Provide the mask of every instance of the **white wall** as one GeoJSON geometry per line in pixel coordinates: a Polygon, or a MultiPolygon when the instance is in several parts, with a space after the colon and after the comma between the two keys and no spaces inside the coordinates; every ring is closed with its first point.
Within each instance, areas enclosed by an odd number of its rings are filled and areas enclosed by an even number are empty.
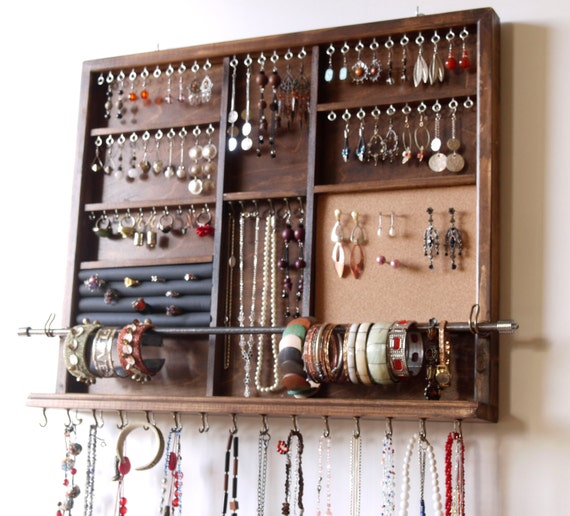
{"type": "MultiPolygon", "coordinates": [[[[63,301],[72,174],[75,151],[80,72],[83,60],[213,42],[416,15],[416,2],[332,1],[323,2],[195,1],[150,2],[65,2],[57,0],[50,2],[12,2],[2,17],[0,75],[0,152],[3,180],[3,255],[0,273],[4,290],[0,320],[5,333],[0,381],[3,394],[1,456],[4,467],[1,514],[54,514],[61,494],[64,411],[48,411],[48,427],[40,429],[41,410],[24,407],[28,393],[54,391],[57,355],[55,339],[17,337],[18,327],[42,327],[51,311],[59,315],[63,301]]],[[[568,236],[570,176],[568,165],[570,12],[570,4],[553,0],[539,2],[496,0],[493,6],[502,20],[502,243],[501,316],[519,321],[520,329],[514,336],[501,338],[500,422],[496,424],[465,424],[468,515],[560,515],[567,506],[570,413],[568,409],[570,348],[568,333],[569,243],[568,236]]],[[[198,516],[221,512],[223,457],[230,417],[210,417],[211,431],[198,434],[199,416],[184,416],[185,507],[198,516]]],[[[363,420],[364,455],[362,515],[378,514],[380,448],[384,422],[363,420]]],[[[241,515],[255,514],[256,438],[261,420],[239,418],[241,515]]],[[[333,513],[347,515],[349,442],[353,422],[333,420],[333,513]]],[[[105,447],[100,447],[96,483],[96,515],[110,515],[113,501],[112,460],[117,418],[105,414],[105,447]]],[[[147,473],[137,472],[126,477],[130,514],[156,514],[159,502],[161,466],[147,473]]],[[[305,437],[306,515],[315,513],[317,441],[322,429],[321,420],[299,419],[299,425],[305,437]]],[[[281,455],[270,453],[267,515],[280,513],[284,466],[281,455]]],[[[488,6],[487,2],[428,1],[419,6],[425,14],[488,6]]],[[[436,448],[443,477],[443,443],[451,426],[428,422],[428,436],[436,448]]],[[[394,422],[398,467],[403,457],[405,442],[417,428],[416,423],[394,422]]],[[[273,444],[288,433],[292,421],[276,418],[269,421],[273,444]]],[[[85,443],[90,414],[84,413],[79,435],[85,443]]],[[[157,422],[166,432],[173,420],[163,417],[157,422]]],[[[82,514],[82,500],[73,514],[82,514]]]]}

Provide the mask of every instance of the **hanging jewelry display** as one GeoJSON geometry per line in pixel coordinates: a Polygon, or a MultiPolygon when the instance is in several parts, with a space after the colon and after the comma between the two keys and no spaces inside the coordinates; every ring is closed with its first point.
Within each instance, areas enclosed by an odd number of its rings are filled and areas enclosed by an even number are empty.
{"type": "Polygon", "coordinates": [[[434,124],[434,137],[430,143],[430,147],[434,154],[429,158],[428,163],[430,169],[435,172],[443,172],[447,166],[447,157],[441,150],[442,142],[440,137],[441,107],[439,101],[436,101],[432,108],[435,113],[434,124]]]}
{"type": "Polygon", "coordinates": [[[325,82],[332,82],[334,78],[334,72],[333,63],[332,59],[335,52],[335,46],[331,43],[328,47],[326,51],[328,58],[328,66],[324,74],[324,78],[325,82]]]}
{"type": "Polygon", "coordinates": [[[428,129],[425,123],[425,111],[427,107],[422,101],[417,109],[419,114],[419,118],[418,125],[414,132],[414,140],[418,151],[416,155],[417,158],[420,163],[427,157],[427,150],[429,146],[431,137],[428,129]]]}
{"type": "MultiPolygon", "coordinates": [[[[277,284],[276,268],[272,265],[276,263],[276,216],[272,204],[265,218],[265,227],[262,272],[262,282],[261,305],[259,320],[259,326],[264,327],[267,323],[268,302],[270,306],[269,311],[269,322],[271,327],[276,326],[277,322],[276,318],[277,284]]],[[[257,360],[255,376],[255,383],[256,389],[260,392],[274,392],[279,386],[279,372],[278,355],[279,351],[278,338],[277,334],[273,334],[269,337],[259,333],[257,343],[257,360]],[[270,386],[262,386],[262,371],[264,360],[264,347],[267,340],[271,342],[273,382],[270,386]]]]}
{"type": "Polygon", "coordinates": [[[393,105],[390,105],[386,112],[389,117],[389,122],[387,132],[384,139],[385,151],[382,157],[383,160],[388,159],[391,164],[394,160],[399,151],[399,142],[398,135],[394,129],[393,122],[392,118],[396,111],[393,105]]]}
{"type": "Polygon", "coordinates": [[[461,516],[465,516],[465,473],[464,469],[465,449],[461,428],[461,421],[455,421],[453,431],[449,433],[447,439],[445,447],[445,484],[446,488],[445,511],[445,516],[450,516],[454,515],[461,516]]]}
{"type": "Polygon", "coordinates": [[[432,37],[431,41],[433,45],[433,54],[431,62],[429,66],[429,81],[432,86],[438,82],[443,82],[445,77],[445,68],[440,56],[438,52],[438,45],[441,39],[436,29],[432,37]]]}
{"type": "Polygon", "coordinates": [[[242,127],[241,131],[244,138],[242,139],[241,146],[242,150],[247,151],[252,148],[253,142],[250,136],[252,128],[250,121],[250,93],[251,73],[251,69],[252,59],[249,54],[245,57],[244,63],[246,67],[246,94],[245,117],[242,127]]]}
{"type": "Polygon", "coordinates": [[[361,58],[361,53],[364,48],[363,42],[359,40],[358,44],[355,46],[355,50],[357,53],[357,59],[351,68],[352,72],[351,74],[353,82],[357,84],[361,84],[367,79],[368,73],[368,66],[361,58]]]}
{"type": "Polygon", "coordinates": [[[142,158],[138,164],[140,172],[139,178],[143,180],[148,179],[148,173],[151,169],[151,165],[148,159],[148,142],[150,138],[150,134],[148,130],[143,133],[141,138],[143,143],[143,154],[142,158]]]}
{"type": "Polygon", "coordinates": [[[345,240],[344,231],[341,222],[341,210],[335,208],[334,215],[336,220],[331,233],[331,240],[334,244],[332,255],[332,259],[335,269],[339,278],[343,278],[345,270],[345,259],[344,244],[345,240]]]}
{"type": "Polygon", "coordinates": [[[342,57],[342,65],[339,71],[339,80],[343,81],[347,80],[349,72],[348,68],[347,57],[347,53],[349,52],[350,48],[347,42],[344,43],[340,50],[342,57]]]}
{"type": "Polygon", "coordinates": [[[165,74],[167,78],[166,95],[164,97],[164,102],[167,104],[172,104],[173,100],[172,93],[172,74],[173,76],[175,70],[171,64],[169,64],[165,72],[165,74]]]}
{"type": "Polygon", "coordinates": [[[127,171],[127,180],[132,181],[136,179],[140,172],[137,169],[137,157],[136,153],[137,147],[138,136],[136,132],[132,132],[129,138],[131,152],[131,156],[128,170],[127,171]]]}
{"type": "Polygon", "coordinates": [[[365,263],[365,255],[362,246],[366,241],[365,231],[359,222],[359,215],[357,211],[353,211],[351,214],[354,224],[353,228],[350,235],[350,241],[352,245],[350,256],[350,269],[355,279],[359,279],[364,269],[365,263]]]}
{"type": "Polygon", "coordinates": [[[291,510],[298,510],[301,516],[304,512],[303,498],[304,490],[304,484],[302,464],[302,455],[304,450],[303,437],[296,424],[296,417],[293,415],[294,425],[290,432],[286,441],[279,441],[277,446],[278,452],[286,456],[285,477],[285,495],[281,514],[287,516],[291,514],[291,510]],[[293,458],[293,439],[296,439],[297,443],[296,453],[293,458]],[[295,487],[292,489],[293,481],[295,487]]]}
{"type": "Polygon", "coordinates": [[[350,128],[349,123],[351,116],[350,112],[346,108],[343,114],[342,113],[342,118],[345,122],[344,135],[344,144],[341,153],[342,158],[345,163],[349,160],[351,150],[349,146],[349,140],[350,128]]]}
{"type": "Polygon", "coordinates": [[[174,140],[176,133],[172,127],[166,135],[168,140],[168,163],[164,171],[164,176],[169,179],[175,176],[175,168],[173,164],[173,150],[174,140]]]}
{"type": "Polygon", "coordinates": [[[76,441],[77,437],[76,432],[76,425],[70,421],[64,426],[64,433],[65,447],[66,451],[64,460],[62,462],[62,469],[64,472],[64,479],[63,484],[65,492],[64,500],[58,503],[57,516],[70,516],[74,504],[74,500],[80,495],[80,488],[75,482],[75,477],[77,473],[76,464],[76,459],[82,450],[82,446],[76,441]]]}
{"type": "Polygon", "coordinates": [[[95,156],[91,164],[91,171],[96,173],[102,171],[104,166],[101,159],[100,154],[100,149],[103,143],[102,137],[98,136],[95,140],[95,156]]]}
{"type": "Polygon", "coordinates": [[[332,440],[328,424],[328,418],[324,415],[325,425],[325,429],[319,438],[318,453],[318,473],[317,496],[317,516],[332,516],[331,489],[331,474],[332,470],[331,457],[332,440]],[[325,509],[323,513],[321,507],[321,496],[323,489],[323,480],[325,487],[325,509]]]}
{"type": "Polygon", "coordinates": [[[160,509],[159,514],[162,516],[171,516],[182,514],[182,498],[183,474],[181,466],[182,459],[181,452],[181,426],[177,424],[169,430],[164,462],[160,509]]]}
{"type": "Polygon", "coordinates": [[[359,418],[355,416],[355,429],[352,436],[350,454],[350,497],[349,516],[360,516],[361,487],[361,473],[362,451],[362,440],[360,430],[359,418]]]}
{"type": "Polygon", "coordinates": [[[455,208],[449,208],[450,220],[450,227],[446,232],[444,245],[445,251],[445,256],[450,256],[451,260],[451,269],[453,270],[457,269],[456,258],[457,256],[461,256],[463,247],[463,243],[462,232],[455,225],[455,208]]]}
{"type": "Polygon", "coordinates": [[[265,501],[266,495],[267,475],[268,453],[269,444],[271,437],[267,425],[265,416],[263,416],[263,426],[260,430],[258,440],[258,471],[257,494],[257,516],[264,516],[265,512],[265,501]]]}
{"type": "Polygon", "coordinates": [[[418,55],[413,70],[414,86],[417,87],[421,84],[426,84],[429,79],[429,68],[423,56],[423,44],[425,39],[420,32],[415,41],[418,46],[418,55]]]}
{"type": "Polygon", "coordinates": [[[373,133],[367,144],[367,161],[373,160],[376,167],[378,163],[386,154],[386,143],[379,133],[379,120],[381,112],[379,108],[375,107],[371,113],[374,119],[374,124],[373,133]]]}
{"type": "Polygon", "coordinates": [[[413,155],[411,147],[412,145],[412,136],[410,128],[409,120],[409,116],[411,112],[411,107],[407,104],[402,108],[402,112],[404,115],[404,125],[402,133],[402,142],[404,149],[402,153],[402,164],[406,163],[412,159],[413,155]]]}
{"type": "Polygon", "coordinates": [[[178,131],[178,136],[180,139],[180,159],[178,167],[176,169],[176,177],[179,179],[185,179],[187,174],[186,168],[184,164],[184,148],[186,137],[188,133],[185,127],[183,127],[178,131]]]}
{"type": "Polygon", "coordinates": [[[386,418],[386,428],[383,440],[381,459],[382,471],[382,495],[381,516],[390,516],[394,514],[395,508],[396,471],[395,462],[395,452],[392,434],[392,423],[390,418],[386,418]]]}
{"type": "Polygon", "coordinates": [[[230,66],[232,70],[231,81],[230,108],[227,119],[230,125],[227,131],[228,137],[228,149],[231,153],[236,149],[238,144],[237,137],[239,133],[235,125],[238,120],[238,113],[235,107],[236,86],[237,66],[239,62],[234,54],[230,62],[230,66]]]}
{"type": "Polygon", "coordinates": [[[451,28],[446,35],[446,39],[448,43],[448,53],[447,57],[445,61],[445,68],[449,70],[454,70],[457,66],[457,62],[454,51],[453,47],[453,43],[455,36],[455,34],[451,28]]]}
{"type": "Polygon", "coordinates": [[[429,258],[429,268],[432,269],[434,268],[433,261],[434,256],[439,254],[439,235],[437,229],[433,225],[433,208],[430,207],[426,210],[429,216],[428,221],[428,226],[424,233],[424,255],[429,258]]]}
{"type": "Polygon", "coordinates": [[[390,85],[394,85],[395,81],[393,77],[392,49],[394,45],[394,42],[390,36],[384,45],[388,52],[387,59],[387,73],[386,84],[390,85]]]}
{"type": "Polygon", "coordinates": [[[261,156],[262,146],[265,141],[265,137],[268,126],[265,110],[267,106],[267,103],[265,99],[265,88],[268,82],[267,76],[265,72],[265,66],[266,58],[262,51],[258,58],[259,70],[255,80],[259,88],[259,94],[260,96],[258,104],[259,113],[258,122],[258,132],[256,152],[257,156],[261,156]]]}
{"type": "Polygon", "coordinates": [[[157,175],[161,173],[163,169],[163,162],[160,155],[160,144],[163,137],[163,133],[161,129],[158,129],[154,135],[155,145],[155,158],[153,162],[152,167],[153,172],[157,175]]]}
{"type": "Polygon", "coordinates": [[[270,59],[273,64],[272,72],[268,80],[269,85],[272,87],[273,96],[270,104],[271,120],[269,131],[270,157],[275,158],[276,156],[276,148],[275,148],[277,129],[280,123],[279,111],[278,92],[281,82],[281,78],[278,72],[277,63],[279,59],[279,55],[274,51],[270,59]]]}
{"type": "Polygon", "coordinates": [[[434,451],[426,436],[425,429],[425,420],[420,420],[421,425],[420,432],[411,437],[406,449],[402,474],[402,487],[400,500],[402,504],[399,510],[400,514],[408,514],[410,483],[410,471],[411,457],[415,446],[417,447],[419,463],[420,483],[420,490],[419,494],[420,498],[420,516],[426,516],[424,494],[424,490],[426,466],[431,475],[433,511],[433,516],[443,516],[439,484],[439,479],[434,451]]]}
{"type": "Polygon", "coordinates": [[[466,40],[469,34],[465,26],[461,32],[460,32],[459,36],[462,41],[462,54],[459,60],[459,66],[463,69],[467,69],[471,67],[471,63],[466,46],[466,40]]]}
{"type": "Polygon", "coordinates": [[[369,65],[368,66],[368,72],[367,79],[373,82],[378,81],[380,77],[382,66],[381,68],[381,63],[378,57],[377,51],[380,46],[374,37],[372,41],[369,46],[369,47],[372,52],[372,57],[369,65]]]}
{"type": "Polygon", "coordinates": [[[457,152],[461,147],[461,143],[456,134],[456,115],[458,104],[456,100],[452,99],[449,104],[451,112],[451,137],[447,142],[447,146],[451,153],[447,155],[447,169],[451,172],[459,172],[464,168],[465,162],[463,156],[457,152]]]}
{"type": "Polygon", "coordinates": [[[409,43],[409,37],[405,34],[400,40],[401,49],[402,53],[401,62],[401,71],[400,80],[404,83],[408,81],[407,70],[407,46],[409,43]]]}
{"type": "Polygon", "coordinates": [[[238,488],[238,472],[239,444],[237,432],[237,428],[235,424],[235,414],[234,417],[234,426],[230,430],[225,455],[224,484],[224,494],[222,516],[225,516],[228,512],[228,506],[232,516],[237,516],[239,505],[237,500],[238,488]],[[231,497],[230,501],[229,485],[230,487],[230,465],[232,465],[231,497]]]}
{"type": "Polygon", "coordinates": [[[366,151],[367,147],[366,145],[366,141],[364,137],[364,133],[365,123],[364,125],[365,112],[361,107],[357,112],[356,116],[359,121],[359,138],[357,146],[355,153],[359,161],[364,162],[366,159],[366,151]]]}

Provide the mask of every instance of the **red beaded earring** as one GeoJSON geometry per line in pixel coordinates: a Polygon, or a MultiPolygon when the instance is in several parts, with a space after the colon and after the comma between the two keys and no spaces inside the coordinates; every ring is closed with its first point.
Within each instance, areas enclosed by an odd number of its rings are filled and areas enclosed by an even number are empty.
{"type": "Polygon", "coordinates": [[[466,28],[464,27],[459,36],[462,41],[462,55],[460,59],[459,58],[459,63],[460,67],[464,69],[468,69],[471,65],[471,64],[466,47],[466,40],[469,34],[466,28]]]}
{"type": "Polygon", "coordinates": [[[445,68],[449,70],[455,69],[457,65],[457,60],[456,60],[453,48],[453,41],[455,37],[455,34],[451,28],[446,35],[446,39],[449,45],[448,55],[445,61],[445,68]]]}

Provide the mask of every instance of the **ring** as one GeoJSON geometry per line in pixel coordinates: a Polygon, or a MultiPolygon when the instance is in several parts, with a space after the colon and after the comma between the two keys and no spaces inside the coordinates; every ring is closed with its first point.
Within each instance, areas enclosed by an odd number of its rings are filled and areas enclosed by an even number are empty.
{"type": "Polygon", "coordinates": [[[98,274],[93,274],[95,275],[92,275],[84,281],[84,285],[88,288],[89,291],[94,292],[95,292],[101,289],[106,283],[104,280],[99,278],[98,274]]]}
{"type": "Polygon", "coordinates": [[[125,277],[124,279],[124,283],[125,287],[129,288],[131,287],[138,286],[140,283],[140,281],[129,277],[125,277]]]}
{"type": "Polygon", "coordinates": [[[132,306],[134,310],[140,313],[149,313],[151,310],[151,308],[142,297],[139,297],[131,303],[132,306]]]}
{"type": "Polygon", "coordinates": [[[181,294],[179,292],[171,290],[170,290],[165,293],[166,297],[179,297],[181,294]]]}
{"type": "Polygon", "coordinates": [[[166,282],[166,279],[162,277],[160,277],[156,275],[152,275],[151,278],[151,282],[166,282]]]}
{"type": "Polygon", "coordinates": [[[174,305],[168,305],[165,310],[166,315],[169,316],[175,316],[179,315],[183,313],[182,309],[174,305]]]}
{"type": "Polygon", "coordinates": [[[161,432],[157,426],[152,424],[146,425],[139,423],[134,423],[126,426],[119,435],[117,442],[116,453],[120,463],[124,461],[125,457],[124,452],[124,446],[127,436],[133,431],[138,428],[150,428],[153,432],[156,438],[157,447],[153,458],[148,464],[134,468],[139,471],[151,469],[159,463],[164,451],[164,438],[161,432]]]}
{"type": "Polygon", "coordinates": [[[113,288],[107,288],[104,295],[104,300],[105,304],[113,304],[118,300],[119,294],[117,290],[113,288]]]}

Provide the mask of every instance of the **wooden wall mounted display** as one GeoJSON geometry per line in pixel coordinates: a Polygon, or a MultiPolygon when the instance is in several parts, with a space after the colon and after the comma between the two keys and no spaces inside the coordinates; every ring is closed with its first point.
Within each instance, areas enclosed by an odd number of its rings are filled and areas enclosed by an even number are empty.
{"type": "Polygon", "coordinates": [[[113,377],[84,386],[69,374],[61,358],[55,394],[31,394],[29,405],[132,410],[308,415],[497,420],[498,331],[479,331],[478,321],[497,322],[499,291],[499,20],[493,9],[485,8],[86,61],[83,67],[65,317],[69,328],[87,317],[118,326],[149,316],[163,341],[147,352],[166,361],[162,370],[146,384],[113,377]],[[297,399],[282,389],[268,393],[251,386],[251,395],[244,398],[244,367],[239,340],[250,339],[253,376],[258,342],[264,349],[262,384],[271,384],[271,333],[247,335],[243,327],[284,327],[297,311],[321,322],[344,323],[415,320],[426,333],[429,322],[449,321],[451,384],[436,401],[424,399],[425,377],[389,385],[325,384],[313,398],[297,399]],[[288,222],[294,230],[302,224],[306,235],[301,246],[291,244],[289,261],[306,260],[306,266],[286,271],[276,265],[287,249],[282,234],[288,222]],[[342,245],[348,261],[341,279],[332,259],[331,233],[337,220],[346,234],[342,245]],[[464,241],[454,267],[444,248],[452,213],[464,241]],[[439,253],[433,252],[433,269],[424,247],[430,211],[440,239],[439,253]],[[363,263],[358,279],[350,270],[348,257],[358,243],[363,263]],[[274,214],[274,254],[267,255],[269,214],[274,214]],[[140,296],[145,298],[148,313],[137,313],[131,308],[140,296]],[[183,332],[189,328],[228,328],[227,332],[183,332]],[[263,295],[272,276],[279,286],[263,295]],[[264,303],[267,317],[251,316],[264,303]],[[283,281],[291,281],[291,289],[281,296],[283,281]],[[358,225],[360,239],[348,238],[358,225]],[[91,288],[87,280],[105,282],[91,288]]]}

